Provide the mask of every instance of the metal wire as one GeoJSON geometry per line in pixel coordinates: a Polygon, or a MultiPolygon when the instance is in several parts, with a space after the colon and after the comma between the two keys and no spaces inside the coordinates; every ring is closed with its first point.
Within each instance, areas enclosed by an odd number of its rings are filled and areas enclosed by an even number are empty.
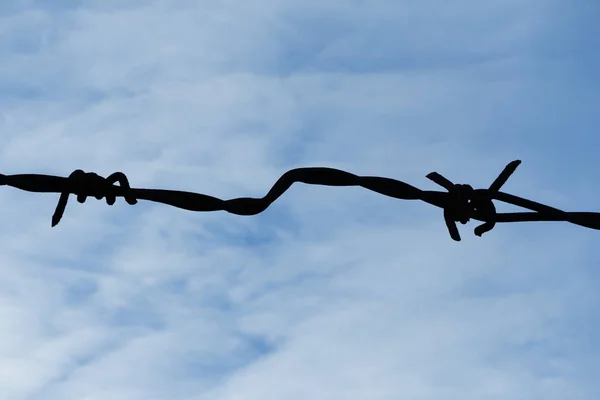
{"type": "Polygon", "coordinates": [[[186,210],[199,212],[224,211],[238,215],[256,215],[264,211],[295,183],[331,186],[359,186],[390,197],[406,200],[420,200],[443,209],[445,222],[451,238],[456,241],[462,240],[455,222],[465,224],[471,219],[485,222],[473,230],[478,237],[495,228],[496,223],[542,221],[564,221],[600,231],[600,212],[567,212],[539,203],[502,192],[500,189],[520,164],[520,159],[508,164],[488,189],[473,189],[470,185],[455,184],[435,171],[427,175],[428,179],[443,187],[446,191],[424,191],[401,181],[389,178],[369,176],[358,176],[342,170],[324,167],[312,167],[292,169],[283,174],[263,198],[244,197],[225,200],[198,193],[158,189],[131,188],[127,177],[121,172],[116,172],[106,178],[77,169],[66,178],[50,175],[34,174],[0,175],[0,184],[31,192],[46,193],[61,193],[60,198],[52,218],[52,227],[59,223],[65,211],[69,195],[76,194],[78,203],[84,203],[89,196],[100,200],[105,198],[108,205],[113,205],[118,197],[123,197],[129,205],[135,205],[139,199],[165,204],[186,210]],[[493,200],[512,204],[534,212],[497,213],[493,200]]]}

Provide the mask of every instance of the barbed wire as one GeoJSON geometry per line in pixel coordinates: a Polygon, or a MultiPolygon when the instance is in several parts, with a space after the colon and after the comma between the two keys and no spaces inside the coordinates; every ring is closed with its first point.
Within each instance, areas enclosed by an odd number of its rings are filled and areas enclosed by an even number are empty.
{"type": "Polygon", "coordinates": [[[263,198],[244,197],[224,200],[208,195],[191,192],[159,189],[131,188],[125,173],[116,172],[106,178],[77,169],[66,178],[52,175],[34,174],[0,175],[0,185],[10,186],[25,191],[41,193],[60,193],[60,197],[52,218],[52,228],[59,223],[65,211],[70,194],[76,194],[78,203],[84,203],[89,196],[100,200],[104,198],[109,206],[115,204],[117,197],[123,197],[128,204],[135,205],[139,199],[160,203],[195,212],[226,211],[233,214],[248,216],[262,213],[295,183],[331,186],[360,186],[383,195],[404,200],[419,200],[443,209],[444,220],[451,238],[457,242],[461,239],[456,223],[466,224],[470,219],[485,222],[474,229],[475,235],[480,236],[494,228],[496,223],[542,221],[559,221],[568,222],[588,228],[600,230],[600,212],[568,212],[499,191],[520,164],[520,160],[511,161],[487,189],[477,189],[465,184],[455,184],[435,171],[425,176],[447,191],[424,191],[401,181],[389,178],[372,176],[358,176],[342,170],[325,167],[309,167],[292,169],[283,174],[263,198]],[[528,212],[497,213],[493,200],[503,201],[532,211],[528,212]]]}

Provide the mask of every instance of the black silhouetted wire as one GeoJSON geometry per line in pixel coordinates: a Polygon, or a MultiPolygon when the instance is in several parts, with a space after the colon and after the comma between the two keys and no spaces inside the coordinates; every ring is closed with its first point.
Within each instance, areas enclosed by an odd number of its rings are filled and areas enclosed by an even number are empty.
{"type": "Polygon", "coordinates": [[[262,213],[296,182],[315,185],[338,186],[359,186],[390,197],[405,200],[420,200],[443,209],[444,219],[450,235],[456,242],[461,240],[456,222],[465,224],[471,219],[485,222],[475,228],[474,232],[478,237],[493,229],[496,223],[538,221],[564,221],[600,231],[600,212],[568,212],[502,192],[499,190],[520,164],[520,159],[508,164],[488,189],[473,189],[470,185],[454,184],[436,172],[428,173],[427,178],[443,187],[447,191],[424,191],[398,180],[382,177],[355,175],[342,170],[324,167],[312,167],[292,169],[283,174],[263,198],[244,197],[225,200],[202,194],[172,190],[131,188],[127,178],[123,173],[117,172],[106,178],[77,169],[67,178],[49,175],[36,174],[0,175],[0,185],[6,185],[26,191],[44,193],[61,193],[60,198],[52,219],[53,228],[59,223],[65,210],[70,194],[76,194],[78,203],[84,203],[89,196],[99,200],[105,198],[108,205],[113,205],[118,197],[123,197],[128,204],[133,205],[140,199],[169,205],[183,209],[197,212],[226,211],[233,214],[247,216],[262,213]],[[534,211],[530,212],[497,213],[493,200],[501,201],[534,211]]]}

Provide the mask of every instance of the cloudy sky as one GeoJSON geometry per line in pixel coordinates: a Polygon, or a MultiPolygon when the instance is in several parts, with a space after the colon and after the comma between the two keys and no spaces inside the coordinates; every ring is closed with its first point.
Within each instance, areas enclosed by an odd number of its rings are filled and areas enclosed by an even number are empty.
{"type": "MultiPolygon", "coordinates": [[[[195,213],[146,202],[131,206],[119,199],[113,207],[92,198],[82,205],[72,199],[59,226],[49,227],[58,196],[0,188],[2,223],[0,249],[0,398],[7,400],[145,400],[164,399],[205,400],[600,399],[599,251],[600,233],[565,223],[501,224],[481,239],[472,234],[474,223],[461,227],[463,242],[450,240],[440,210],[421,203],[395,200],[358,188],[335,188],[297,184],[262,215],[244,218],[223,212],[195,213]]],[[[485,188],[510,160],[524,160],[503,190],[572,211],[600,211],[597,191],[600,57],[597,48],[599,5],[592,1],[516,0],[379,0],[357,1],[315,0],[156,0],[8,0],[0,3],[0,173],[41,173],[67,176],[76,168],[106,176],[116,171],[126,172],[132,186],[187,190],[225,198],[264,195],[285,170],[302,166],[331,166],[358,174],[392,177],[424,189],[439,190],[424,175],[436,170],[454,181],[485,188]]]]}

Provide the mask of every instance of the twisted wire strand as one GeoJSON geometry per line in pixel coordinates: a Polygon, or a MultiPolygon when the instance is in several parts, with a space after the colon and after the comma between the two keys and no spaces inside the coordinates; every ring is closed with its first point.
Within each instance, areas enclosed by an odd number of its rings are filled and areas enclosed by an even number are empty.
{"type": "Polygon", "coordinates": [[[455,222],[465,224],[471,219],[484,222],[473,231],[478,237],[493,229],[497,223],[540,221],[564,221],[600,231],[600,212],[567,212],[539,203],[502,192],[500,189],[520,164],[520,159],[508,164],[488,189],[473,189],[470,185],[455,184],[436,172],[428,173],[427,178],[443,187],[446,191],[425,191],[395,179],[373,176],[359,176],[342,170],[325,167],[308,167],[289,170],[280,177],[265,196],[260,198],[243,197],[226,200],[200,193],[159,189],[131,188],[125,173],[115,172],[106,178],[77,169],[66,178],[50,175],[34,174],[0,175],[0,184],[31,192],[61,194],[55,211],[52,217],[52,227],[56,226],[63,216],[70,194],[75,194],[78,202],[83,204],[90,195],[99,200],[104,198],[109,206],[115,204],[117,197],[124,197],[128,204],[133,205],[139,200],[156,202],[195,212],[225,211],[233,214],[248,216],[262,213],[295,183],[330,186],[358,186],[389,197],[405,200],[419,200],[443,209],[445,222],[451,238],[456,241],[462,240],[455,222]],[[497,213],[493,199],[528,209],[534,212],[497,213]]]}

